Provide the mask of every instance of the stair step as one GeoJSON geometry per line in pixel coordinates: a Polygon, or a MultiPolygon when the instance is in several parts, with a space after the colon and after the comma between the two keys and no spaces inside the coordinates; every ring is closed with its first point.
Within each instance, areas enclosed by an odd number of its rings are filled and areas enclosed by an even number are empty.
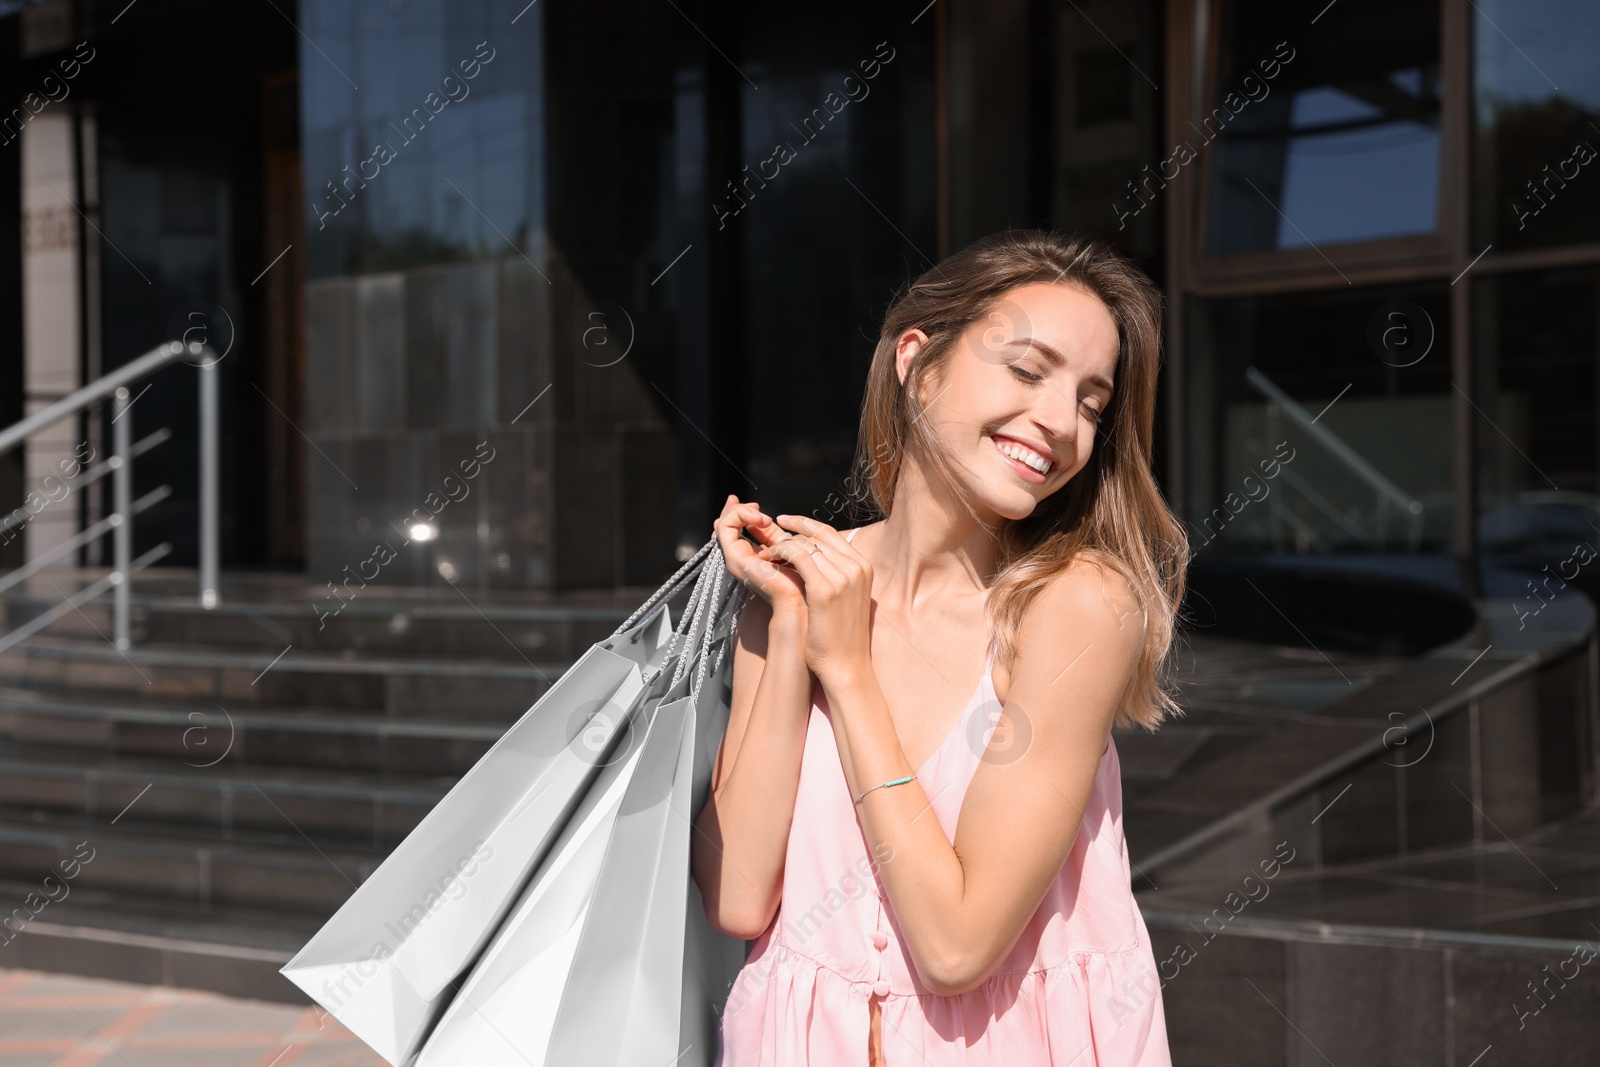
{"type": "MultiPolygon", "coordinates": [[[[354,650],[366,655],[460,655],[519,663],[526,657],[574,658],[592,643],[608,637],[651,591],[647,589],[567,593],[539,602],[521,591],[474,591],[469,600],[452,591],[370,587],[336,600],[325,585],[285,576],[258,576],[239,590],[239,574],[226,574],[221,602],[209,610],[201,607],[191,588],[180,592],[170,582],[140,577],[132,589],[130,621],[136,644],[147,641],[244,647],[280,647],[292,643],[298,648],[326,651],[354,650]]],[[[112,632],[113,594],[105,593],[53,623],[47,633],[94,638],[112,632]]],[[[42,587],[3,594],[12,627],[60,604],[62,592],[42,587]]],[[[85,583],[84,571],[68,571],[52,579],[67,593],[85,583]]]]}
{"type": "MultiPolygon", "coordinates": [[[[609,637],[653,589],[550,595],[503,590],[364,588],[335,615],[315,615],[327,592],[297,575],[224,572],[219,606],[206,611],[196,602],[194,572],[150,568],[131,587],[131,648],[121,652],[111,644],[113,597],[103,594],[0,656],[0,908],[22,904],[62,862],[79,858],[69,897],[51,901],[9,939],[0,929],[0,965],[64,971],[304,1004],[306,997],[277,971],[506,732],[590,646],[609,637]]],[[[26,621],[103,572],[68,570],[0,594],[6,629],[26,621]]]]}
{"type": "Polygon", "coordinates": [[[451,775],[462,775],[502,736],[507,726],[426,720],[396,722],[372,716],[351,716],[332,709],[300,708],[228,710],[208,702],[173,700],[162,706],[134,706],[96,691],[54,693],[0,686],[0,741],[53,745],[97,752],[167,757],[192,766],[228,758],[249,763],[451,775]]]}
{"type": "Polygon", "coordinates": [[[254,908],[314,916],[330,916],[380,863],[390,850],[325,844],[268,844],[261,841],[206,841],[189,836],[103,821],[52,819],[23,821],[8,812],[0,813],[0,877],[49,889],[43,877],[71,874],[71,887],[161,900],[191,908],[232,907],[254,908]]]}
{"type": "Polygon", "coordinates": [[[461,659],[367,657],[281,649],[275,652],[201,648],[170,644],[137,645],[123,653],[107,641],[37,635],[0,656],[0,683],[31,688],[88,690],[117,693],[146,702],[180,698],[212,700],[222,705],[337,707],[351,713],[366,709],[398,719],[451,719],[459,721],[508,722],[527,709],[571,664],[571,660],[511,663],[461,659]]]}
{"type": "Polygon", "coordinates": [[[0,744],[0,803],[17,808],[96,818],[127,818],[130,822],[211,826],[224,833],[237,829],[294,827],[301,833],[393,845],[414,827],[459,778],[455,776],[412,776],[361,774],[347,771],[225,762],[206,767],[152,757],[79,752],[7,742],[0,744]]]}
{"type": "MultiPolygon", "coordinates": [[[[130,612],[130,635],[136,644],[157,643],[198,644],[216,648],[258,648],[293,644],[296,648],[337,654],[346,650],[372,656],[455,655],[520,664],[525,657],[563,657],[609,636],[626,616],[626,611],[590,612],[574,617],[573,613],[548,611],[533,617],[486,618],[468,610],[466,615],[433,611],[421,616],[403,609],[359,618],[319,620],[303,609],[291,612],[276,605],[226,611],[147,606],[130,612]]],[[[48,626],[47,634],[94,639],[111,633],[114,625],[110,603],[86,604],[84,614],[71,613],[48,626]]],[[[13,615],[15,625],[50,607],[46,603],[17,605],[13,615]]]]}
{"type": "Polygon", "coordinates": [[[277,910],[173,902],[122,891],[109,892],[85,886],[79,877],[63,884],[59,875],[50,884],[55,898],[39,905],[42,876],[31,881],[0,879],[0,900],[21,902],[36,894],[26,919],[15,917],[0,933],[0,968],[42,970],[146,984],[208,990],[232,996],[296,1004],[307,1003],[304,995],[278,971],[320,927],[325,917],[277,910]]]}

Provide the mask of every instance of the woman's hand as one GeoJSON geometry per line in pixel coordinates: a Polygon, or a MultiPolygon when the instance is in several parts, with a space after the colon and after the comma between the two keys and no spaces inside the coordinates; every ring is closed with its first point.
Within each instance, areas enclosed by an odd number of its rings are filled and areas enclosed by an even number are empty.
{"type": "Polygon", "coordinates": [[[772,607],[774,615],[791,614],[805,618],[806,606],[802,582],[797,572],[757,555],[757,550],[741,534],[747,527],[765,549],[792,536],[777,526],[770,517],[761,512],[756,502],[740,503],[735,495],[729,494],[723,511],[714,524],[714,531],[720,542],[728,571],[736,579],[755,591],[772,607]]]}
{"type": "Polygon", "coordinates": [[[806,662],[821,682],[870,667],[870,637],[872,566],[833,526],[804,516],[778,515],[777,526],[795,533],[754,552],[762,560],[777,560],[787,565],[779,570],[799,574],[806,612],[806,662]]]}

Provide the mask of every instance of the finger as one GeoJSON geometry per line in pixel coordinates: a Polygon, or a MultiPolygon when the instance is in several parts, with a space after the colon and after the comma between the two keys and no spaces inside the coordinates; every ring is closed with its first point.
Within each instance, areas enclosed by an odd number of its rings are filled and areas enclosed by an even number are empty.
{"type": "Polygon", "coordinates": [[[718,525],[729,522],[732,516],[737,513],[738,509],[742,506],[735,495],[730,493],[713,525],[718,525]]]}
{"type": "Polygon", "coordinates": [[[747,566],[757,562],[756,547],[741,535],[746,517],[741,510],[748,506],[732,502],[734,498],[730,497],[730,502],[714,524],[714,529],[725,558],[737,575],[740,565],[747,566]]]}
{"type": "Polygon", "coordinates": [[[789,538],[793,535],[779,527],[772,518],[751,505],[754,510],[751,519],[744,524],[754,538],[762,545],[770,545],[789,538]]]}
{"type": "Polygon", "coordinates": [[[795,571],[760,556],[750,544],[742,538],[736,538],[740,543],[739,554],[750,553],[749,558],[737,558],[729,563],[728,571],[741,581],[753,588],[770,602],[778,594],[785,591],[780,583],[801,583],[801,578],[795,571]]]}
{"type": "Polygon", "coordinates": [[[767,548],[765,552],[767,558],[782,561],[794,569],[806,581],[808,588],[814,584],[820,585],[827,580],[818,567],[813,555],[807,548],[803,539],[792,537],[767,548]]]}
{"type": "Polygon", "coordinates": [[[821,575],[832,584],[832,588],[837,589],[853,588],[854,584],[850,578],[842,569],[834,559],[830,559],[828,551],[820,547],[811,557],[821,575]]]}
{"type": "Polygon", "coordinates": [[[818,556],[828,554],[828,567],[824,572],[838,582],[848,586],[870,601],[870,582],[866,579],[868,562],[838,530],[828,524],[806,516],[780,515],[775,518],[781,526],[797,528],[800,536],[813,540],[819,547],[818,556]]]}
{"type": "Polygon", "coordinates": [[[759,505],[754,502],[742,503],[734,501],[725,506],[724,510],[719,516],[714,526],[719,529],[726,527],[737,537],[745,528],[755,524],[768,523],[772,521],[760,511],[759,505]]]}
{"type": "Polygon", "coordinates": [[[810,580],[830,583],[823,588],[842,589],[853,584],[836,561],[829,558],[828,552],[812,538],[806,535],[800,535],[796,540],[797,550],[804,551],[805,555],[817,573],[818,578],[810,580]]]}
{"type": "Polygon", "coordinates": [[[741,536],[743,531],[749,529],[758,546],[767,544],[790,535],[776,526],[771,517],[762,512],[757,501],[739,502],[735,495],[730,494],[718,522],[730,524],[735,536],[741,536]]]}
{"type": "Polygon", "coordinates": [[[780,527],[814,538],[818,544],[830,551],[837,551],[846,558],[862,559],[850,543],[837,529],[828,524],[807,516],[782,514],[776,517],[776,521],[780,527]]]}
{"type": "Polygon", "coordinates": [[[726,547],[726,537],[730,536],[737,537],[743,525],[743,517],[741,513],[742,504],[729,503],[714,522],[713,527],[718,536],[723,538],[726,547]]]}

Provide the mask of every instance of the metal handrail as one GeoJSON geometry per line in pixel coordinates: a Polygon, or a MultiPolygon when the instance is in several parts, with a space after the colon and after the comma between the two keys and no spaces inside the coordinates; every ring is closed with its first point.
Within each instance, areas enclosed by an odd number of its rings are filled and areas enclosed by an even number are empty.
{"type": "MultiPolygon", "coordinates": [[[[77,534],[52,547],[29,561],[30,565],[36,565],[40,568],[65,556],[117,527],[119,516],[114,514],[104,518],[77,534]]],[[[129,515],[136,516],[172,494],[171,486],[162,486],[133,501],[129,515]]],[[[29,577],[28,568],[20,567],[0,578],[0,593],[29,577]]]]}
{"type": "MultiPolygon", "coordinates": [[[[74,485],[80,489],[99,480],[116,469],[117,465],[114,459],[107,459],[93,465],[85,470],[74,479],[74,485]]],[[[172,431],[164,426],[133,444],[130,452],[130,459],[138,456],[164,442],[172,436],[172,431]]],[[[32,516],[25,507],[20,507],[0,519],[0,535],[7,533],[12,529],[26,524],[32,516]]]]}
{"type": "MultiPolygon", "coordinates": [[[[1321,425],[1305,409],[1273,382],[1253,366],[1245,367],[1244,376],[1248,382],[1293,419],[1298,425],[1326,448],[1332,455],[1377,492],[1380,506],[1386,499],[1395,502],[1409,519],[1410,526],[1408,541],[1412,552],[1417,548],[1421,530],[1423,506],[1421,501],[1408,494],[1325,426],[1321,425]]],[[[1381,516],[1375,531],[1375,539],[1380,536],[1381,516]]]]}
{"type": "MultiPolygon", "coordinates": [[[[220,602],[217,587],[218,542],[217,379],[218,358],[211,346],[168,341],[0,432],[0,455],[16,448],[36,433],[103,400],[113,399],[113,458],[92,472],[94,480],[109,470],[113,476],[113,513],[67,542],[73,549],[110,529],[114,538],[114,564],[112,572],[81,590],[70,599],[0,638],[2,652],[108,587],[114,588],[115,646],[122,651],[132,646],[129,636],[131,575],[172,550],[166,542],[135,560],[131,558],[132,517],[170,493],[168,486],[132,502],[132,457],[165,439],[152,433],[136,446],[131,443],[131,419],[123,420],[133,401],[128,386],[186,357],[199,356],[200,379],[200,579],[199,600],[203,608],[212,609],[220,602]]],[[[71,549],[59,546],[7,574],[4,587],[26,579],[71,549]]],[[[10,529],[15,516],[7,516],[0,529],[10,529]]]]}

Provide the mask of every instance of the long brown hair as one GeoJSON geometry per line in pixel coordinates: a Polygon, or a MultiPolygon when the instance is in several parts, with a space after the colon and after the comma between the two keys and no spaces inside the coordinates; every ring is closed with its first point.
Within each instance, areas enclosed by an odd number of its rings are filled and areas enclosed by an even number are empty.
{"type": "MultiPolygon", "coordinates": [[[[1151,730],[1167,715],[1182,711],[1160,680],[1176,631],[1189,554],[1188,533],[1168,508],[1150,471],[1162,318],[1161,293],[1138,268],[1101,241],[1034,229],[1010,229],[983,237],[902,287],[887,309],[868,375],[851,482],[881,516],[888,516],[908,450],[916,446],[953,488],[958,485],[952,463],[931,431],[919,398],[924,380],[936,391],[957,341],[970,327],[994,313],[1010,290],[1033,282],[1069,284],[1099,298],[1110,312],[1120,335],[1115,387],[1087,465],[1025,518],[1004,524],[1000,532],[1000,564],[985,605],[999,635],[997,655],[1009,662],[1015,656],[1018,625],[1030,601],[1076,558],[1111,567],[1127,580],[1144,616],[1145,647],[1116,713],[1117,725],[1140,724],[1151,730]],[[913,327],[928,335],[902,384],[896,370],[897,339],[913,327]]],[[[971,502],[957,492],[975,518],[971,502]]]]}

